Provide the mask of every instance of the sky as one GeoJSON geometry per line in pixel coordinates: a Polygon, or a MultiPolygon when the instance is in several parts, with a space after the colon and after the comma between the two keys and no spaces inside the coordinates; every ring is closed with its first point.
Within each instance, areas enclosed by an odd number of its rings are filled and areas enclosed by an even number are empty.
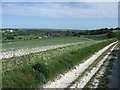
{"type": "Polygon", "coordinates": [[[3,2],[2,5],[2,27],[5,28],[40,28],[59,29],[76,29],[83,30],[105,28],[110,28],[117,27],[118,25],[118,3],[116,2],[3,2]]]}

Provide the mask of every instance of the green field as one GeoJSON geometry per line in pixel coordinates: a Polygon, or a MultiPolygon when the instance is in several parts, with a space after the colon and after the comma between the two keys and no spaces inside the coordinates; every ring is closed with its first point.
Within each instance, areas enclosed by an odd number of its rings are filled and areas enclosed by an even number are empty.
{"type": "MultiPolygon", "coordinates": [[[[80,37],[70,36],[55,37],[44,38],[31,40],[15,40],[11,42],[7,43],[3,43],[2,46],[3,51],[17,50],[21,49],[25,49],[28,48],[26,49],[32,48],[44,46],[47,46],[61,44],[71,43],[78,42],[83,42],[93,40],[103,40],[107,39],[106,34],[103,34],[99,35],[88,35],[90,36],[86,35],[81,35],[80,37]]],[[[23,36],[26,37],[31,37],[29,36],[23,36]]]]}
{"type": "Polygon", "coordinates": [[[94,40],[102,40],[107,39],[106,34],[103,34],[99,35],[93,35],[85,36],[88,38],[94,40]]]}
{"type": "Polygon", "coordinates": [[[80,42],[89,41],[89,39],[83,37],[83,38],[71,36],[72,37],[69,36],[67,37],[57,37],[45,38],[34,40],[24,40],[16,41],[9,43],[3,43],[2,47],[3,45],[3,51],[8,51],[12,49],[17,50],[22,49],[24,49],[29,48],[27,49],[32,48],[44,46],[47,46],[61,44],[69,43],[80,42]]]}

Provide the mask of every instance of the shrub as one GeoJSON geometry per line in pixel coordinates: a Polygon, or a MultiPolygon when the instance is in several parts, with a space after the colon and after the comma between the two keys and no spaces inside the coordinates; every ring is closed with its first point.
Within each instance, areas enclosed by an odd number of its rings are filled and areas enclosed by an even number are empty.
{"type": "Polygon", "coordinates": [[[111,32],[110,31],[107,35],[107,38],[111,39],[109,38],[114,38],[115,37],[115,33],[111,32]]]}
{"type": "Polygon", "coordinates": [[[22,37],[19,37],[19,39],[22,39],[22,37]]]}
{"type": "Polygon", "coordinates": [[[13,40],[14,38],[14,37],[10,35],[6,37],[8,40],[13,40]]]}

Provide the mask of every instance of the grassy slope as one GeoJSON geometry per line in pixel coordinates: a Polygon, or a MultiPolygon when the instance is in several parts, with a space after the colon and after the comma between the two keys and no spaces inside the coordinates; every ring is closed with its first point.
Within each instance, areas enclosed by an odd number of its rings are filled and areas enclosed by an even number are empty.
{"type": "Polygon", "coordinates": [[[22,56],[14,57],[7,59],[3,59],[2,63],[3,61],[3,69],[2,67],[3,71],[6,71],[8,69],[17,68],[18,66],[22,66],[25,62],[25,66],[28,62],[31,63],[35,62],[36,57],[38,60],[47,60],[47,61],[52,58],[56,58],[59,57],[59,56],[74,50],[80,49],[85,47],[91,45],[97,41],[91,41],[89,42],[84,42],[78,45],[73,45],[60,48],[56,49],[54,49],[42,52],[36,53],[32,53],[28,55],[22,56]]]}
{"type": "MultiPolygon", "coordinates": [[[[108,39],[107,36],[107,34],[101,34],[99,35],[81,35],[81,37],[85,37],[93,40],[101,40],[108,39]]],[[[112,31],[116,36],[115,38],[120,39],[120,30],[116,30],[112,31]]]]}
{"type": "Polygon", "coordinates": [[[82,35],[82,37],[84,37],[94,40],[102,40],[107,39],[106,34],[102,34],[98,35],[82,35]]]}
{"type": "MultiPolygon", "coordinates": [[[[79,63],[84,59],[89,56],[93,54],[97,51],[114,41],[116,40],[107,40],[109,41],[97,42],[99,43],[94,43],[91,45],[86,46],[82,48],[80,48],[69,50],[67,50],[69,51],[59,55],[60,51],[58,50],[62,50],[62,48],[58,49],[50,50],[43,53],[46,54],[47,57],[38,58],[40,57],[37,57],[42,55],[39,53],[32,54],[32,56],[26,55],[21,57],[11,58],[12,59],[11,61],[17,60],[21,60],[22,59],[23,61],[27,61],[22,64],[24,66],[20,66],[16,67],[16,68],[4,73],[3,78],[3,87],[14,87],[23,88],[38,87],[38,85],[43,86],[41,85],[52,79],[56,76],[60,74],[61,73],[65,72],[65,71],[70,69],[75,65],[79,63]],[[59,52],[58,55],[54,55],[56,51],[59,52]],[[29,60],[32,60],[33,62],[29,64],[29,60]],[[54,56],[50,58],[49,58],[52,54],[54,56]],[[50,55],[48,54],[53,53],[50,55]]],[[[72,48],[67,46],[65,52],[68,48],[72,48]]],[[[21,64],[19,61],[18,65],[20,65],[21,64]]],[[[73,45],[72,47],[74,47],[73,45]]],[[[8,58],[7,60],[9,60],[8,58]]],[[[16,62],[15,64],[17,64],[16,62]]]]}
{"type": "MultiPolygon", "coordinates": [[[[72,86],[76,83],[80,81],[80,79],[82,79],[85,75],[86,77],[88,73],[92,71],[91,70],[95,67],[96,67],[100,60],[101,61],[105,55],[109,52],[110,52],[111,48],[116,44],[113,45],[106,50],[107,51],[103,52],[103,54],[98,57],[95,61],[95,62],[90,65],[82,74],[83,75],[81,75],[74,81],[66,88],[68,88],[72,86]]],[[[89,88],[87,87],[85,86],[84,88],[89,88]]],[[[91,81],[88,82],[93,83],[91,81]]],[[[90,88],[92,87],[88,87],[90,88]]]]}
{"type": "Polygon", "coordinates": [[[35,40],[29,40],[25,41],[27,40],[23,41],[25,40],[19,41],[18,41],[10,43],[4,43],[3,45],[3,49],[8,50],[12,50],[9,48],[14,48],[16,50],[20,49],[31,48],[43,46],[53,45],[60,44],[70,43],[77,42],[87,41],[89,40],[85,38],[75,37],[71,37],[67,36],[69,37],[56,37],[46,38],[35,40]]]}

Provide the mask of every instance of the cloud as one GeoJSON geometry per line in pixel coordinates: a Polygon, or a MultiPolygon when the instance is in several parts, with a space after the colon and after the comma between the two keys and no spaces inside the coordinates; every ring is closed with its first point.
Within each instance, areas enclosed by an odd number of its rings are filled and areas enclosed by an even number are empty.
{"type": "Polygon", "coordinates": [[[117,3],[107,2],[102,3],[104,2],[82,2],[74,3],[74,6],[72,2],[67,4],[65,2],[53,3],[49,2],[51,3],[46,2],[48,3],[36,2],[35,4],[34,2],[28,3],[24,3],[22,2],[18,3],[12,2],[14,3],[7,3],[9,2],[5,3],[4,1],[3,6],[3,15],[10,15],[27,16],[31,16],[48,17],[56,18],[60,17],[63,18],[61,17],[66,17],[83,18],[102,18],[106,17],[111,18],[111,17],[113,18],[117,17],[117,7],[118,9],[117,3]]]}
{"type": "Polygon", "coordinates": [[[119,0],[0,0],[3,2],[119,2],[119,0]]]}

